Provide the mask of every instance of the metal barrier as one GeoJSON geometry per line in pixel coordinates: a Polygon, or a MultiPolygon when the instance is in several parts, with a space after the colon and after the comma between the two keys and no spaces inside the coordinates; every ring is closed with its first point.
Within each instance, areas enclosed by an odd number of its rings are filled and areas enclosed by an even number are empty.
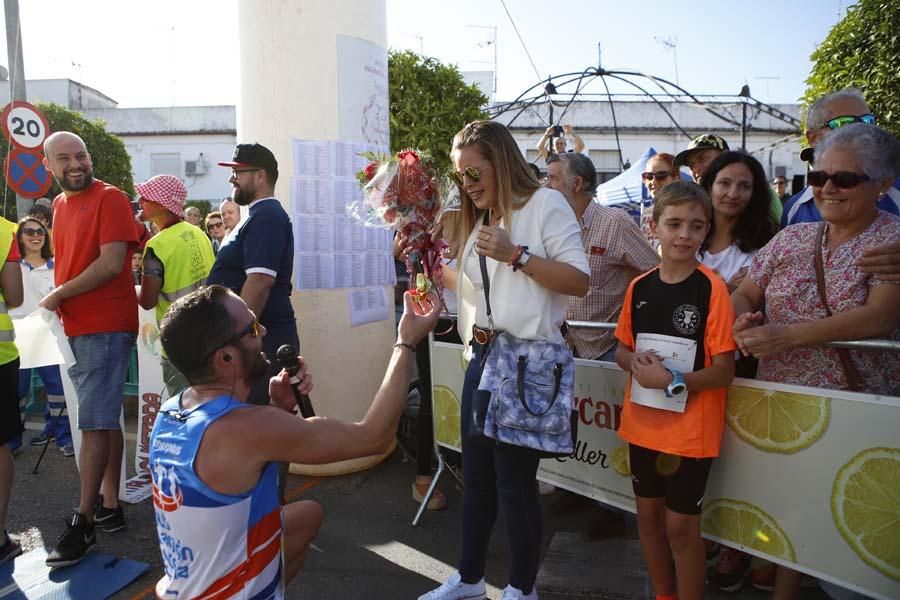
{"type": "MultiPolygon", "coordinates": [[[[866,339],[848,341],[832,342],[825,344],[830,347],[860,350],[883,350],[900,352],[900,341],[876,339],[866,339]]],[[[462,486],[461,477],[447,466],[436,440],[433,448],[438,459],[438,468],[413,520],[412,525],[417,527],[423,515],[441,476],[446,468],[462,486]]],[[[582,321],[566,321],[568,327],[581,329],[614,330],[618,323],[582,321]]],[[[449,313],[448,317],[455,320],[457,315],[449,313]]]]}

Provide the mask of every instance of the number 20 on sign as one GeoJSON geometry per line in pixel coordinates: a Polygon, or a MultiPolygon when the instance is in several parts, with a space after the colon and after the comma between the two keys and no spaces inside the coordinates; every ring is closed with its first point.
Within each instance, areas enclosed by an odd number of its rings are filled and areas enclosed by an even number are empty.
{"type": "Polygon", "coordinates": [[[22,101],[14,101],[7,104],[0,115],[0,125],[5,136],[10,140],[13,145],[23,149],[32,150],[40,149],[49,132],[49,124],[46,118],[39,109],[29,103],[22,101]]]}

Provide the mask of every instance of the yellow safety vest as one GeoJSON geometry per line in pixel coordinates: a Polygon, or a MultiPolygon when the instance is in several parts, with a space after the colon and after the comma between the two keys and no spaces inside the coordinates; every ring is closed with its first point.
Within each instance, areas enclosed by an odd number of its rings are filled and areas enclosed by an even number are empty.
{"type": "MultiPolygon", "coordinates": [[[[9,315],[4,297],[0,288],[0,364],[5,364],[17,358],[19,354],[14,342],[15,336],[12,320],[9,315]]],[[[0,217],[0,270],[5,265],[13,239],[15,226],[4,218],[0,217]]]]}
{"type": "Polygon", "coordinates": [[[164,270],[163,280],[156,309],[156,318],[159,322],[170,305],[177,300],[204,285],[214,262],[214,256],[209,238],[197,227],[182,221],[159,232],[146,244],[146,249],[152,249],[155,256],[162,262],[164,270]]]}

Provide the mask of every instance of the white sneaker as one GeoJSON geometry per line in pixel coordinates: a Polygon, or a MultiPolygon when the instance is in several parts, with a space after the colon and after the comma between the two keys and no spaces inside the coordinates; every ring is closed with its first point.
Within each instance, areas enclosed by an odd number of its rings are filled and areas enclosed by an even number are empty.
{"type": "Polygon", "coordinates": [[[417,600],[485,600],[485,581],[483,577],[478,583],[472,584],[467,584],[462,582],[459,572],[455,572],[447,581],[438,588],[420,596],[417,600]]]}
{"type": "Polygon", "coordinates": [[[532,588],[532,592],[530,594],[526,595],[521,591],[509,584],[504,590],[500,600],[538,600],[538,595],[535,587],[532,588]]]}

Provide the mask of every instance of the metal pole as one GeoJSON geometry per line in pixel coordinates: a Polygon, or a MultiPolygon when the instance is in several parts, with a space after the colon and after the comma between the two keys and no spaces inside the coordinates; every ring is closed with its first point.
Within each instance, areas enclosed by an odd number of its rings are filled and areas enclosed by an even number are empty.
{"type": "MultiPolygon", "coordinates": [[[[24,71],[24,62],[22,48],[21,31],[18,0],[4,0],[4,5],[8,61],[10,68],[10,95],[11,101],[19,100],[24,102],[27,98],[24,71]]],[[[32,205],[32,201],[17,195],[16,198],[17,220],[24,217],[32,205]]]]}
{"type": "Polygon", "coordinates": [[[741,150],[746,152],[746,146],[747,124],[747,101],[745,98],[742,103],[742,109],[741,132],[741,150]]]}

